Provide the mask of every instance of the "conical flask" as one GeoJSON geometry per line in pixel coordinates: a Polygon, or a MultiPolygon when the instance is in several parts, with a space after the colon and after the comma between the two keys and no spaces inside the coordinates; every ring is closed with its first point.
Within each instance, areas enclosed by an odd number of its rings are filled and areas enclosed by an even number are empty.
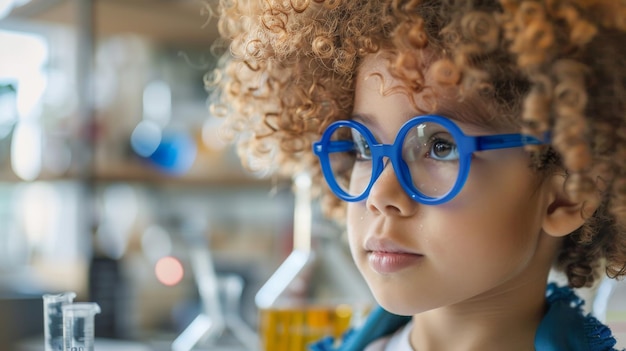
{"type": "Polygon", "coordinates": [[[236,351],[241,350],[256,351],[259,344],[257,334],[243,320],[238,313],[244,282],[240,276],[233,274],[223,274],[218,276],[215,270],[213,257],[209,244],[204,235],[206,224],[196,216],[192,214],[184,222],[181,232],[188,246],[190,261],[197,286],[202,306],[200,313],[172,343],[172,351],[208,350],[213,351],[236,351]]]}
{"type": "Polygon", "coordinates": [[[313,235],[313,217],[311,193],[311,180],[308,174],[301,174],[294,178],[295,194],[294,229],[294,245],[291,253],[255,295],[255,302],[259,310],[259,330],[262,351],[306,351],[309,344],[327,336],[338,338],[349,328],[359,323],[373,303],[373,299],[353,262],[342,248],[337,236],[318,232],[313,235]]]}

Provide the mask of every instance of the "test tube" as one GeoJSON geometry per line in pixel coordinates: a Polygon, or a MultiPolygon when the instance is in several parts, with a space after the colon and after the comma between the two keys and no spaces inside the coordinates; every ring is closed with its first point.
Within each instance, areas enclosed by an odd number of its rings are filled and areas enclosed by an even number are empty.
{"type": "Polygon", "coordinates": [[[75,292],[65,292],[58,294],[47,294],[43,295],[44,325],[44,329],[45,351],[63,351],[63,316],[62,305],[71,304],[76,296],[75,292]]]}
{"type": "Polygon", "coordinates": [[[82,303],[75,303],[62,306],[63,312],[63,339],[64,351],[94,351],[94,315],[101,312],[99,305],[94,302],[84,302],[82,303]]]}

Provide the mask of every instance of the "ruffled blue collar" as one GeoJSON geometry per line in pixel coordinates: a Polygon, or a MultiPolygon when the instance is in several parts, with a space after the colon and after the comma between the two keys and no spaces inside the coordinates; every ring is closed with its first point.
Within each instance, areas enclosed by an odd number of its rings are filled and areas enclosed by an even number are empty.
{"type": "MultiPolygon", "coordinates": [[[[547,288],[546,296],[548,305],[548,309],[538,328],[535,338],[535,351],[619,351],[614,348],[616,341],[612,335],[610,329],[594,317],[590,315],[585,315],[582,308],[584,302],[569,287],[560,287],[551,282],[547,288]]],[[[363,325],[358,329],[348,331],[337,347],[337,341],[332,338],[325,338],[310,346],[310,351],[361,351],[370,343],[379,338],[392,333],[407,323],[411,317],[394,315],[378,307],[372,311],[363,325]]]]}
{"type": "Polygon", "coordinates": [[[583,301],[568,287],[558,287],[555,283],[548,284],[547,293],[548,310],[539,326],[535,338],[535,350],[540,351],[558,351],[562,350],[581,351],[613,351],[616,341],[611,334],[611,330],[594,317],[590,315],[585,315],[582,309],[583,301]]]}

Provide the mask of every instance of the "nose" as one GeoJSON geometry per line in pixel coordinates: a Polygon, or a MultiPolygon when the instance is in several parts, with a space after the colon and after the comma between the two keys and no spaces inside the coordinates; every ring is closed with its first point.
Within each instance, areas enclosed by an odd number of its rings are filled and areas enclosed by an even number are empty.
{"type": "Polygon", "coordinates": [[[384,168],[372,186],[366,201],[366,206],[368,210],[376,214],[380,214],[392,216],[410,216],[414,214],[419,204],[409,196],[402,187],[390,162],[387,158],[384,168]]]}

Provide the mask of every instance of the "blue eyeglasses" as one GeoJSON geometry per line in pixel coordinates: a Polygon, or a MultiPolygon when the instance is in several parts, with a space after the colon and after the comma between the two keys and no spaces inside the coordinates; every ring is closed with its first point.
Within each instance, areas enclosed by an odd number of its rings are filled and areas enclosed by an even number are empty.
{"type": "Polygon", "coordinates": [[[350,120],[343,120],[332,123],[324,132],[320,141],[313,143],[313,152],[319,158],[324,176],[332,191],[342,200],[352,202],[364,200],[368,195],[371,188],[385,167],[384,156],[389,159],[401,185],[407,194],[416,201],[423,204],[434,205],[445,203],[453,198],[459,193],[467,179],[473,152],[479,151],[520,147],[526,145],[540,145],[546,143],[534,136],[519,134],[507,134],[480,136],[468,136],[450,119],[437,115],[425,115],[412,118],[401,127],[393,144],[384,144],[378,143],[372,133],[361,123],[350,120]]]}

